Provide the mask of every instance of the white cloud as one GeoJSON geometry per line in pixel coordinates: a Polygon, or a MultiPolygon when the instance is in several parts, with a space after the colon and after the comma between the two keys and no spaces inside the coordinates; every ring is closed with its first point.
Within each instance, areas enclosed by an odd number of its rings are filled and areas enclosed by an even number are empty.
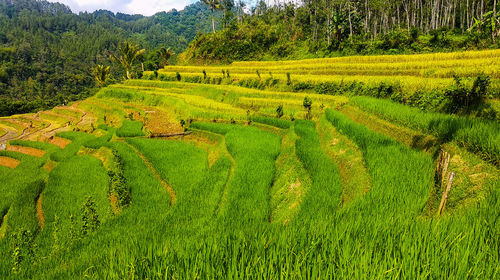
{"type": "Polygon", "coordinates": [[[180,10],[190,3],[195,2],[192,0],[47,0],[51,2],[59,2],[68,5],[73,12],[77,13],[83,11],[93,12],[93,11],[101,9],[109,10],[113,12],[120,12],[130,14],[140,14],[149,16],[162,11],[169,11],[174,8],[180,10]]]}

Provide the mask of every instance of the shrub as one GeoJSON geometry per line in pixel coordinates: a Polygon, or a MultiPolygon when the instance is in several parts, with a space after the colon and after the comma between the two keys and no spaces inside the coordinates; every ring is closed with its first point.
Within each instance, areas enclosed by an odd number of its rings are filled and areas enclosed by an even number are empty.
{"type": "Polygon", "coordinates": [[[276,115],[278,119],[281,118],[284,114],[283,109],[283,105],[281,104],[277,107],[276,111],[276,115]]]}
{"type": "Polygon", "coordinates": [[[460,112],[469,113],[473,110],[478,108],[483,103],[490,85],[490,77],[482,74],[475,78],[472,88],[468,89],[463,83],[461,78],[456,76],[454,77],[455,81],[455,85],[452,86],[445,90],[445,96],[449,99],[446,107],[444,108],[446,112],[451,113],[458,113],[460,112]]]}
{"type": "Polygon", "coordinates": [[[82,235],[84,236],[98,229],[100,225],[100,222],[99,217],[97,213],[96,206],[95,202],[92,196],[88,196],[81,209],[82,217],[82,235]]]}
{"type": "Polygon", "coordinates": [[[319,94],[327,94],[332,95],[338,92],[340,86],[335,83],[331,82],[321,82],[323,83],[318,83],[314,88],[315,92],[319,94]]]}

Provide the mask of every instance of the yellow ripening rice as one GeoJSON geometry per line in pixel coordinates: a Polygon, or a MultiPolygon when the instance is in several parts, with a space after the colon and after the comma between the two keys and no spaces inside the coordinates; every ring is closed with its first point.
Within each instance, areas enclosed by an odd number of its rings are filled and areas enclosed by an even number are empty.
{"type": "Polygon", "coordinates": [[[168,66],[159,72],[174,74],[178,71],[181,75],[192,74],[202,75],[203,70],[210,76],[222,76],[223,71],[229,71],[229,75],[235,79],[244,78],[243,74],[248,74],[254,78],[258,77],[257,71],[262,78],[283,76],[289,73],[296,79],[301,80],[310,79],[314,77],[324,80],[331,76],[339,77],[368,76],[370,80],[382,77],[391,77],[452,78],[456,75],[461,76],[475,76],[481,73],[489,75],[495,79],[500,77],[500,50],[487,50],[485,51],[474,51],[447,53],[440,53],[413,55],[358,56],[314,59],[287,61],[261,61],[235,62],[230,65],[216,66],[168,66]]]}

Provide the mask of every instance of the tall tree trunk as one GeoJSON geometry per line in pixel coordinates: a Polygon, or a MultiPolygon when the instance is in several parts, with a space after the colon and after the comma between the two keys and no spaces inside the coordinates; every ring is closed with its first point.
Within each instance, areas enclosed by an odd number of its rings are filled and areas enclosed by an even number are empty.
{"type": "Polygon", "coordinates": [[[212,16],[211,16],[213,31],[214,35],[216,33],[215,28],[215,22],[214,15],[214,11],[215,10],[211,9],[212,16]]]}
{"type": "Polygon", "coordinates": [[[348,8],[349,17],[348,15],[349,22],[350,32],[350,38],[352,42],[353,32],[352,24],[351,15],[351,6],[349,1],[348,8]]]}
{"type": "Polygon", "coordinates": [[[493,18],[495,23],[495,27],[496,28],[492,29],[492,40],[494,44],[495,42],[496,29],[499,28],[496,25],[496,21],[497,11],[496,13],[497,5],[497,0],[494,0],[493,5],[493,18]]]}
{"type": "Polygon", "coordinates": [[[368,4],[368,0],[365,0],[365,32],[368,32],[369,28],[368,24],[369,18],[368,4]]]}
{"type": "Polygon", "coordinates": [[[409,33],[410,31],[410,18],[409,7],[409,3],[407,1],[403,1],[406,14],[407,22],[407,29],[409,33]]]}

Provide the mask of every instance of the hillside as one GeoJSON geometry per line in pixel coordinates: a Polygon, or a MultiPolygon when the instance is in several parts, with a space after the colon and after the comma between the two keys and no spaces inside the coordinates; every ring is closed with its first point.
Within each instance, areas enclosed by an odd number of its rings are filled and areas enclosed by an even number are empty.
{"type": "MultiPolygon", "coordinates": [[[[111,65],[107,51],[116,51],[119,43],[127,40],[146,48],[147,52],[143,59],[146,69],[154,70],[157,66],[156,50],[160,47],[169,47],[179,54],[198,33],[210,31],[210,11],[200,3],[190,5],[181,11],[162,12],[150,17],[135,15],[117,14],[102,10],[91,13],[74,14],[62,4],[31,0],[16,1],[2,0],[0,4],[0,116],[29,112],[52,107],[93,95],[95,84],[90,70],[97,64],[111,65]]],[[[119,67],[112,67],[112,77],[118,81],[124,76],[119,67]]]]}
{"type": "Polygon", "coordinates": [[[282,60],[331,57],[351,55],[410,54],[499,48],[500,16],[496,0],[474,1],[465,0],[445,1],[427,0],[411,1],[407,0],[395,1],[366,0],[361,1],[306,1],[257,1],[250,14],[244,13],[241,4],[248,1],[235,1],[234,19],[223,29],[214,34],[209,33],[196,37],[181,57],[182,61],[187,64],[200,64],[223,63],[246,60],[282,60]]]}
{"type": "Polygon", "coordinates": [[[132,79],[102,88],[95,96],[47,111],[0,118],[0,144],[6,143],[5,150],[0,151],[0,250],[0,279],[32,278],[153,279],[314,278],[495,279],[499,268],[500,123],[488,115],[471,116],[469,109],[479,112],[498,106],[499,50],[441,54],[331,58],[325,59],[266,62],[240,62],[222,66],[169,66],[155,72],[146,72],[142,79],[132,79]],[[455,104],[455,92],[481,94],[481,107],[440,107],[435,104],[455,104]],[[454,85],[453,74],[473,77],[454,85]]]}

